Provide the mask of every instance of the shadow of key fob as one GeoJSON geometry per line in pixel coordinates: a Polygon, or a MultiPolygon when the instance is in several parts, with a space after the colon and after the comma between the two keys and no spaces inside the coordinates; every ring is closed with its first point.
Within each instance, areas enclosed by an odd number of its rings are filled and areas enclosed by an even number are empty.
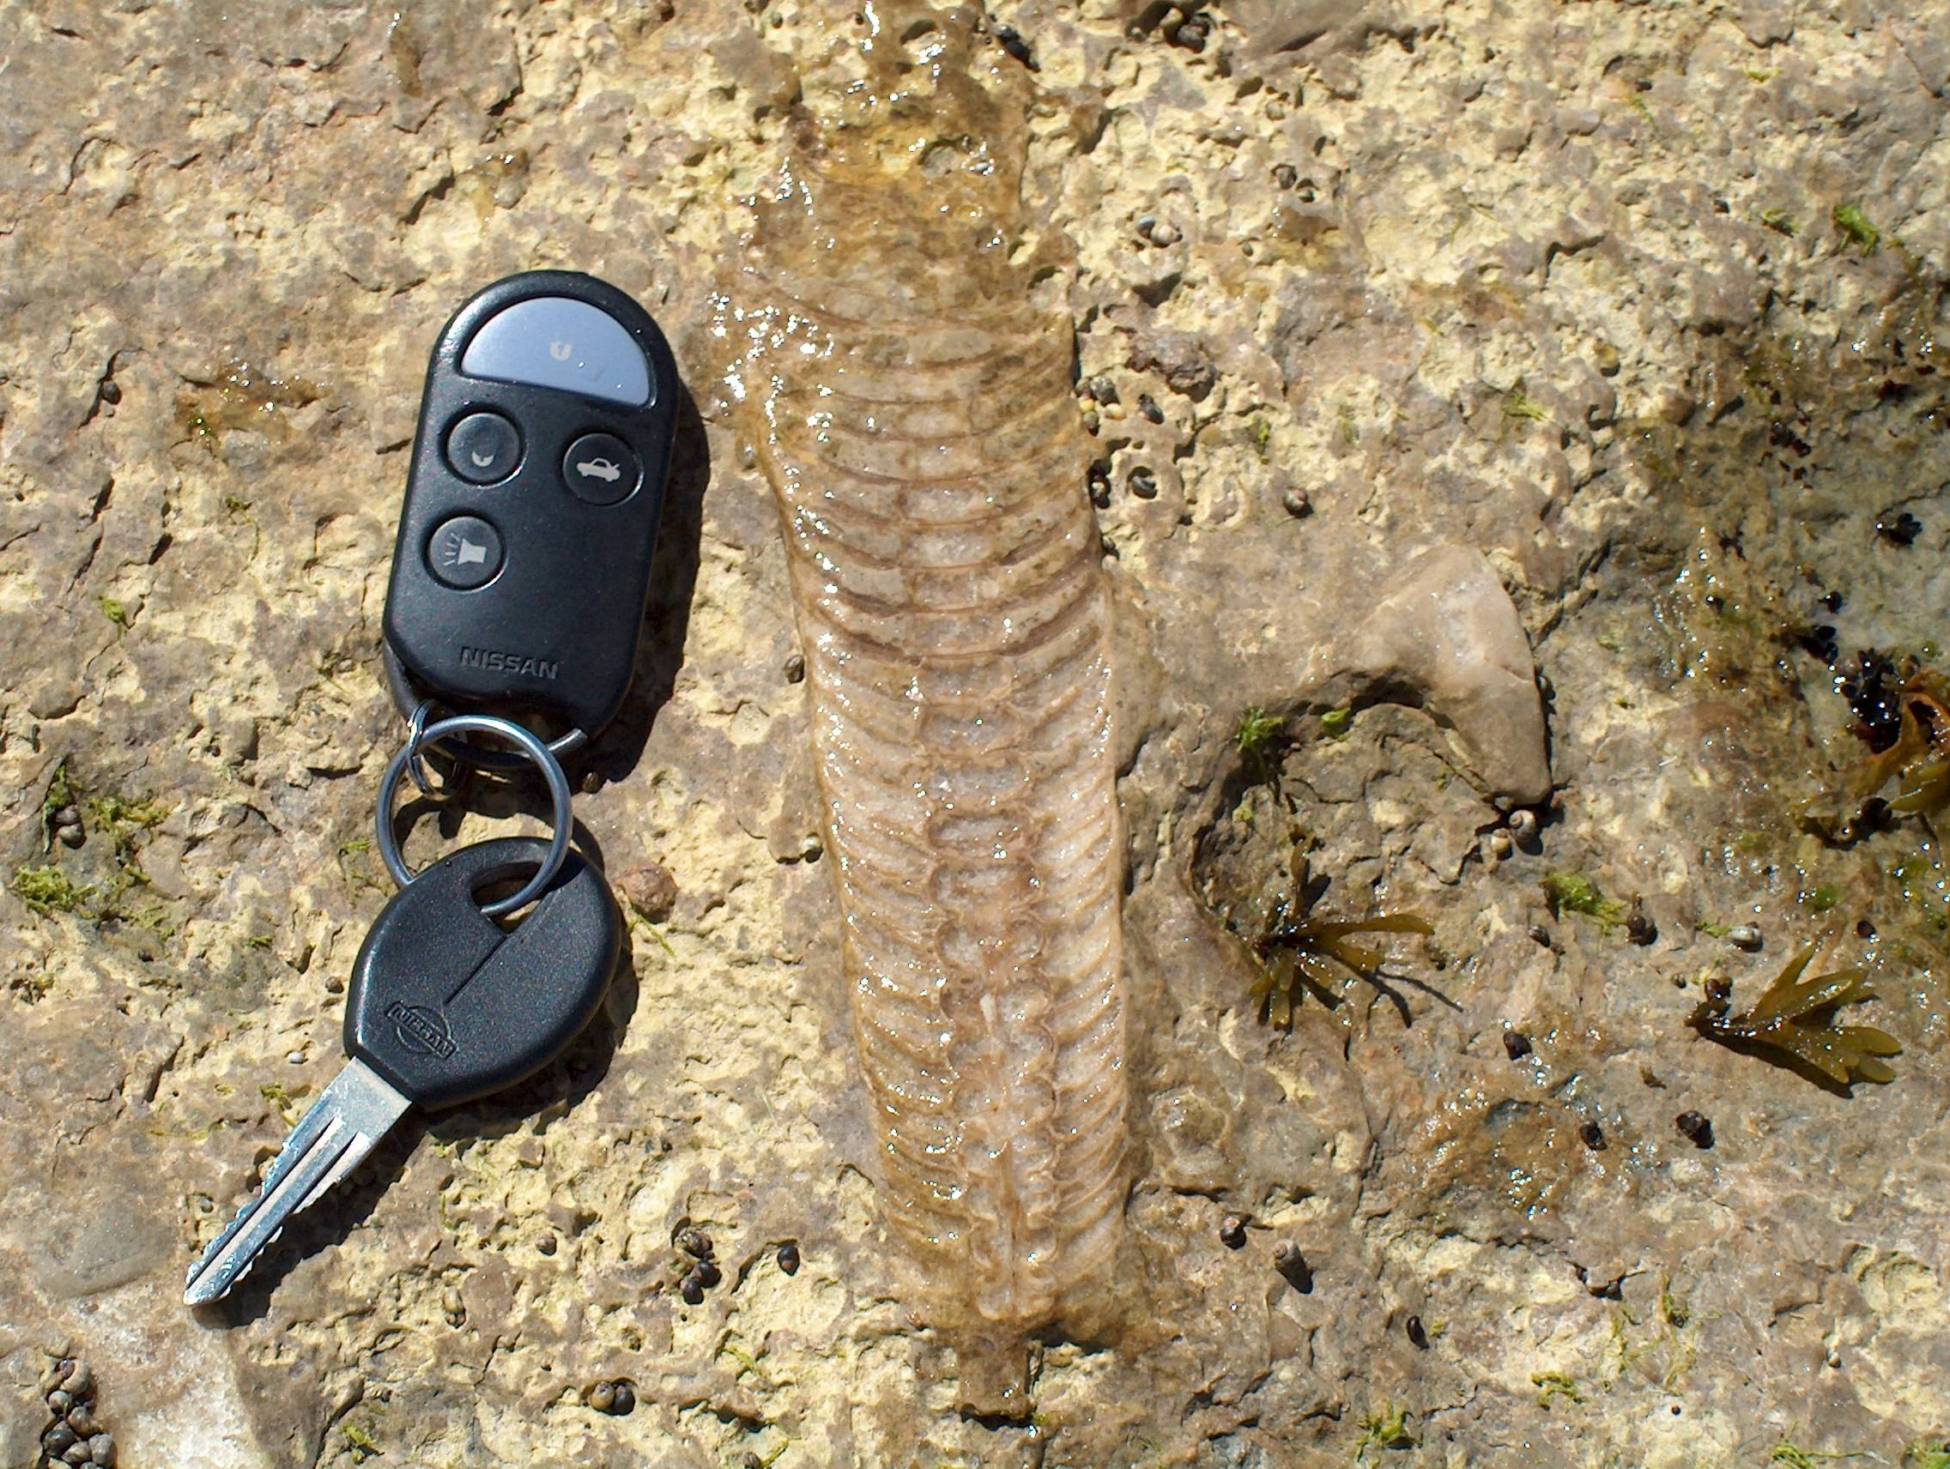
{"type": "Polygon", "coordinates": [[[671,453],[679,388],[674,358],[659,327],[628,294],[585,274],[544,270],[505,278],[467,300],[441,332],[429,364],[383,618],[389,679],[405,714],[426,699],[455,710],[541,715],[541,722],[581,736],[556,742],[564,750],[599,731],[621,706],[631,680],[671,453]]]}

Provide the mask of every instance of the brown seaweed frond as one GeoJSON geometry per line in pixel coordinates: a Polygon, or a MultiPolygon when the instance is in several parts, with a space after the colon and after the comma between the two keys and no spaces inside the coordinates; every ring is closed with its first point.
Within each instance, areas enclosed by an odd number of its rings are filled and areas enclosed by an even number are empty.
{"type": "Polygon", "coordinates": [[[1899,1054],[1902,1048],[1892,1036],[1874,1027],[1835,1025],[1838,1008],[1872,999],[1864,971],[1856,967],[1802,979],[1820,945],[1806,947],[1781,971],[1751,1011],[1731,1016],[1731,984],[1721,977],[1708,981],[1706,997],[1687,1020],[1702,1036],[1777,1064],[1812,1072],[1845,1090],[1855,1078],[1884,1084],[1894,1079],[1894,1070],[1879,1058],[1899,1054]]]}
{"type": "Polygon", "coordinates": [[[1877,795],[1893,780],[1897,785],[1896,794],[1887,800],[1893,814],[1933,816],[1950,807],[1950,678],[1934,670],[1924,670],[1907,681],[1899,696],[1901,712],[1901,733],[1894,744],[1864,764],[1856,789],[1863,799],[1877,795]]]}
{"type": "Polygon", "coordinates": [[[1352,920],[1324,920],[1310,916],[1291,919],[1286,898],[1276,899],[1267,922],[1253,947],[1259,970],[1250,994],[1265,1021],[1290,1029],[1294,1010],[1303,988],[1331,1009],[1341,1004],[1340,986],[1348,974],[1374,982],[1386,956],[1384,948],[1354,941],[1353,935],[1375,933],[1433,935],[1434,929],[1426,919],[1415,913],[1379,914],[1352,920]]]}
{"type": "MultiPolygon", "coordinates": [[[[1824,791],[1803,802],[1798,812],[1799,826],[1831,845],[1849,846],[1895,817],[1919,817],[1927,828],[1934,819],[1950,814],[1950,676],[1932,668],[1912,672],[1891,699],[1898,734],[1887,748],[1854,765],[1833,789],[1824,791]]],[[[1864,723],[1855,732],[1869,739],[1872,731],[1864,723]]]]}

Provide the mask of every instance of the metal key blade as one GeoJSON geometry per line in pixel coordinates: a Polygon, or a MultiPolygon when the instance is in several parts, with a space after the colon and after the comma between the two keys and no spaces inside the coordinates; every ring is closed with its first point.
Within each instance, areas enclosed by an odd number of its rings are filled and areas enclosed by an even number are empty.
{"type": "Polygon", "coordinates": [[[322,1196],[365,1157],[410,1105],[409,1100],[360,1060],[352,1059],[301,1119],[266,1172],[259,1191],[206,1250],[188,1274],[184,1298],[193,1307],[221,1298],[247,1273],[261,1251],[276,1239],[290,1217],[322,1196]]]}

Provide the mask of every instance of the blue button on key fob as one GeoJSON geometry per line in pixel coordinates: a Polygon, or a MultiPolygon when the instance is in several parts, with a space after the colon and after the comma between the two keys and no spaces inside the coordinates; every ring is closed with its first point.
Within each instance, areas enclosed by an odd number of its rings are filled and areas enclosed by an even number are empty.
{"type": "Polygon", "coordinates": [[[588,275],[554,271],[520,274],[491,285],[464,304],[440,334],[429,363],[388,590],[383,629],[397,692],[411,703],[427,697],[453,709],[541,715],[545,722],[592,736],[616,714],[631,681],[671,452],[679,390],[674,358],[656,322],[627,294],[588,275]]]}

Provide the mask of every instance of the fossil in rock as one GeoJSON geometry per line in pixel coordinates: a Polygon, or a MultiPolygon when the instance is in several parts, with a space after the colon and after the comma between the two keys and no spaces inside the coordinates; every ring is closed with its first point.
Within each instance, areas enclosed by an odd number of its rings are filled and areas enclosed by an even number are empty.
{"type": "Polygon", "coordinates": [[[1109,606],[1099,536],[1085,490],[1088,455],[1072,390],[1070,323],[1030,299],[1049,258],[1026,246],[1018,189],[1021,107],[946,20],[927,39],[930,65],[882,77],[870,43],[861,48],[876,79],[851,117],[801,141],[722,289],[714,322],[730,362],[724,384],[777,500],[809,695],[821,817],[839,895],[855,1037],[880,1147],[881,1209],[941,1293],[981,1323],[1014,1330],[1053,1320],[1116,1249],[1126,1188],[1126,996],[1120,934],[1121,855],[1110,710],[1109,606]]]}

